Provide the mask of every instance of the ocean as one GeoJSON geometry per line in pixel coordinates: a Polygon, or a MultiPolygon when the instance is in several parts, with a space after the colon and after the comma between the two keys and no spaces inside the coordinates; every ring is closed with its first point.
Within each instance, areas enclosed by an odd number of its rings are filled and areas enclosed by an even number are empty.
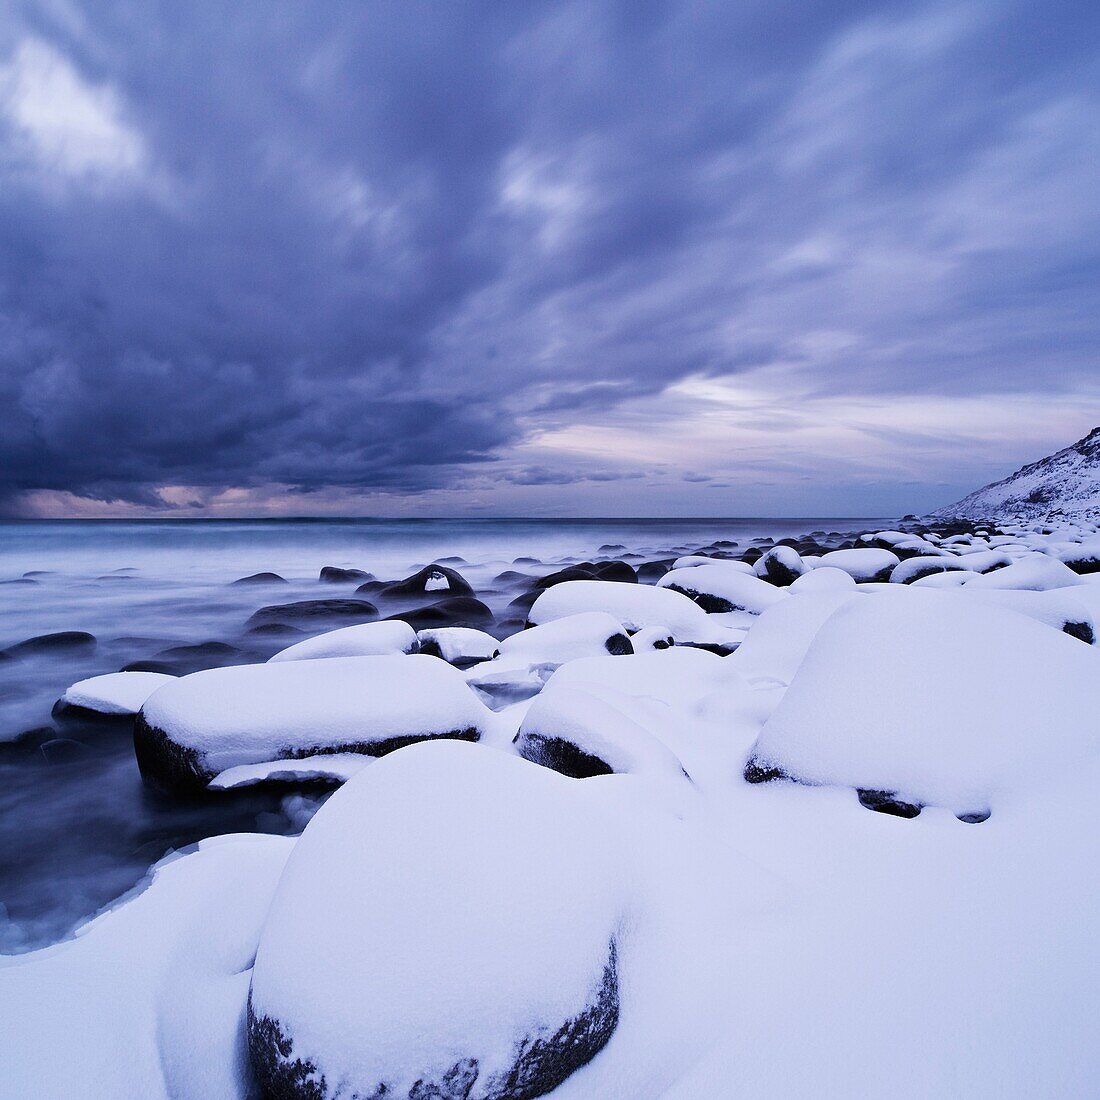
{"type": "Polygon", "coordinates": [[[0,650],[33,637],[67,630],[94,634],[95,645],[0,660],[0,954],[24,951],[56,940],[138,883],[157,859],[206,837],[232,831],[299,832],[325,792],[252,789],[199,803],[180,802],[145,789],[133,759],[132,722],[52,714],[55,702],[72,682],[141,662],[167,662],[180,670],[261,660],[294,639],[250,634],[248,617],[263,605],[353,595],[355,586],[322,584],[317,579],[322,566],[356,567],[384,580],[399,580],[427,563],[446,559],[500,618],[517,591],[496,579],[505,569],[534,576],[591,558],[623,558],[634,563],[677,556],[724,539],[743,549],[757,541],[818,532],[841,534],[889,527],[890,518],[815,518],[769,519],[511,519],[160,521],[0,521],[0,650]],[[276,572],[286,583],[255,586],[230,583],[257,572],[276,572]]]}

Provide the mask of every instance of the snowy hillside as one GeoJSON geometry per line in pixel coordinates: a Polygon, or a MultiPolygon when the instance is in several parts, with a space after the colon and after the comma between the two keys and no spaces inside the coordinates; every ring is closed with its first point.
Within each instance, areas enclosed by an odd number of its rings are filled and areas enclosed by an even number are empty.
{"type": "Polygon", "coordinates": [[[1100,426],[1081,440],[1059,452],[1023,467],[1008,477],[979,489],[961,500],[931,513],[936,517],[956,517],[1004,522],[1013,520],[1042,521],[1053,518],[1092,519],[1100,518],[1100,426]]]}

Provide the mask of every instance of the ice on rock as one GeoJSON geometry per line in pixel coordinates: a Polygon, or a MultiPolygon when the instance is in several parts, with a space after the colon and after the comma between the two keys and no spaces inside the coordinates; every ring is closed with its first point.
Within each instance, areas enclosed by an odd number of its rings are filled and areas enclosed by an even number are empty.
{"type": "Polygon", "coordinates": [[[892,551],[879,548],[853,548],[828,552],[821,556],[821,567],[831,567],[840,569],[849,574],[856,582],[884,581],[888,580],[892,571],[896,568],[900,560],[892,551]]]}
{"type": "Polygon", "coordinates": [[[268,662],[296,661],[336,657],[373,656],[416,652],[417,647],[417,635],[407,623],[400,621],[380,621],[355,625],[331,631],[298,642],[272,656],[268,662]]]}
{"type": "Polygon", "coordinates": [[[313,818],[288,861],[260,937],[249,997],[249,1044],[253,1066],[267,1095],[289,1098],[343,1095],[521,1100],[545,1094],[598,1054],[617,1027],[619,1012],[618,943],[628,897],[612,839],[616,824],[598,790],[505,754],[466,745],[437,743],[404,749],[373,766],[341,788],[313,818]]]}
{"type": "Polygon", "coordinates": [[[1032,553],[1008,565],[970,580],[966,586],[982,589],[1011,589],[1041,591],[1076,586],[1085,583],[1080,576],[1057,558],[1041,553],[1032,553]]]}
{"type": "Polygon", "coordinates": [[[134,746],[144,778],[158,786],[183,791],[201,789],[219,773],[236,766],[349,751],[377,757],[401,746],[429,738],[479,739],[488,712],[456,669],[432,657],[417,654],[334,658],[227,667],[195,673],[171,682],[153,694],[139,713],[134,746]]]}
{"type": "Polygon", "coordinates": [[[571,686],[551,683],[532,703],[521,723],[515,742],[517,752],[523,758],[573,778],[584,778],[613,773],[643,774],[677,780],[685,777],[683,766],[671,750],[638,720],[631,716],[631,699],[611,689],[594,685],[571,686]]]}
{"type": "Polygon", "coordinates": [[[613,617],[631,632],[654,626],[668,630],[679,641],[710,641],[717,632],[704,611],[688,597],[664,587],[593,580],[578,580],[560,583],[541,592],[528,613],[529,623],[538,626],[584,612],[601,611],[613,617]]]}
{"type": "Polygon", "coordinates": [[[421,652],[438,657],[452,664],[462,665],[491,660],[500,645],[499,640],[484,631],[466,627],[442,627],[420,630],[417,634],[421,652]]]}
{"type": "Polygon", "coordinates": [[[61,699],[66,705],[110,715],[132,715],[137,713],[155,690],[176,679],[170,675],[160,673],[135,671],[104,674],[79,681],[68,688],[61,699]]]}
{"type": "Polygon", "coordinates": [[[689,597],[705,611],[719,613],[742,611],[757,614],[787,596],[786,591],[753,575],[749,575],[730,568],[724,561],[715,563],[674,570],[659,580],[657,588],[673,591],[689,597]]]}
{"type": "Polygon", "coordinates": [[[820,628],[780,704],[761,730],[745,775],[757,779],[785,775],[809,783],[840,785],[895,795],[908,803],[940,805],[962,814],[993,809],[1004,795],[1057,777],[1100,749],[1100,655],[1092,648],[1017,613],[954,593],[909,588],[892,595],[857,599],[836,611],[820,628]]]}

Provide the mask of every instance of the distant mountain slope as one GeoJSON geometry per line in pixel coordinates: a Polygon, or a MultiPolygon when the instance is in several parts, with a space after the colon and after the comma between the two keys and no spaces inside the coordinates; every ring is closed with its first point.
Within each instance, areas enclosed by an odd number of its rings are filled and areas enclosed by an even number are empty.
{"type": "Polygon", "coordinates": [[[955,517],[979,520],[1005,521],[1016,520],[1040,521],[1056,518],[1081,519],[1100,522],[1100,426],[1072,446],[1024,467],[1003,480],[987,485],[953,504],[936,510],[931,515],[938,518],[955,517]]]}

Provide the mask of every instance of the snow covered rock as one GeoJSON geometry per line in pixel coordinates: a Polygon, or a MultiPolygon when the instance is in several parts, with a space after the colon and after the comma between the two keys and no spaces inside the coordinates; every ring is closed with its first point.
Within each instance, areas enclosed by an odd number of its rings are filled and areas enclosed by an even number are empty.
{"type": "Polygon", "coordinates": [[[703,610],[689,598],[668,588],[637,584],[630,585],[607,581],[568,581],[541,592],[528,614],[529,623],[537,626],[583,612],[600,611],[610,615],[631,632],[652,626],[666,628],[678,641],[706,639],[713,635],[714,629],[703,610]]]}
{"type": "Polygon", "coordinates": [[[982,589],[1010,589],[1040,591],[1076,586],[1084,583],[1079,575],[1058,559],[1046,554],[1032,553],[1002,568],[984,574],[967,582],[967,586],[982,589]]]}
{"type": "Polygon", "coordinates": [[[659,581],[657,587],[680,593],[690,598],[707,612],[718,613],[741,611],[757,614],[787,596],[783,590],[757,577],[731,569],[724,561],[697,566],[672,571],[659,581]]]}
{"type": "Polygon", "coordinates": [[[887,581],[900,560],[896,554],[889,550],[878,548],[854,548],[831,551],[821,556],[821,566],[837,568],[847,572],[856,582],[887,581]]]}
{"type": "Polygon", "coordinates": [[[794,548],[786,545],[777,545],[764,553],[754,566],[754,571],[757,576],[776,586],[783,587],[789,586],[799,577],[807,572],[807,566],[794,548]]]}
{"type": "Polygon", "coordinates": [[[1095,650],[1019,614],[952,593],[908,587],[890,598],[875,596],[854,600],[834,613],[819,630],[784,697],[762,729],[745,773],[753,781],[786,776],[810,783],[845,785],[909,805],[936,804],[962,814],[987,812],[1003,796],[1072,769],[1077,762],[1100,751],[1100,657],[1095,650]]]}
{"type": "Polygon", "coordinates": [[[313,818],[287,863],[260,938],[249,995],[249,1047],[253,1068],[267,1096],[316,1099],[339,1096],[524,1100],[548,1093],[598,1053],[618,1026],[619,1010],[617,941],[625,907],[624,890],[607,836],[611,828],[591,787],[505,754],[452,743],[415,746],[392,755],[343,786],[313,818]]]}
{"type": "Polygon", "coordinates": [[[458,627],[444,627],[419,631],[417,636],[420,646],[420,652],[441,658],[451,664],[463,667],[492,659],[500,644],[499,640],[486,632],[472,628],[458,627]]]}
{"type": "Polygon", "coordinates": [[[354,753],[334,753],[289,760],[284,759],[232,767],[218,774],[207,786],[212,790],[228,790],[270,782],[288,782],[297,783],[315,781],[342,783],[371,763],[373,758],[354,753]]]}
{"type": "Polygon", "coordinates": [[[1059,558],[1077,574],[1089,574],[1100,572],[1100,539],[1092,538],[1082,543],[1071,546],[1060,552],[1059,558]]]}
{"type": "Polygon", "coordinates": [[[686,555],[675,560],[672,567],[674,569],[688,568],[699,565],[708,565],[720,561],[734,570],[750,575],[755,575],[754,565],[737,559],[718,558],[702,555],[686,555]]]}
{"type": "Polygon", "coordinates": [[[334,753],[358,753],[375,757],[420,740],[436,738],[478,739],[488,713],[455,669],[431,657],[415,655],[334,658],[227,667],[200,672],[176,680],[155,692],[142,707],[135,729],[135,749],[143,777],[155,785],[182,792],[201,790],[218,774],[236,766],[334,753]]]}
{"type": "Polygon", "coordinates": [[[337,629],[296,643],[269,658],[269,662],[295,661],[337,657],[364,656],[410,653],[417,651],[417,636],[408,624],[400,621],[377,621],[337,629]]]}
{"type": "Polygon", "coordinates": [[[828,591],[853,591],[856,583],[850,574],[841,569],[823,565],[818,565],[792,582],[789,594],[828,591]]]}
{"type": "Polygon", "coordinates": [[[890,573],[889,580],[893,583],[910,584],[930,575],[951,571],[966,571],[970,569],[963,558],[949,554],[940,554],[936,555],[923,555],[909,558],[899,563],[890,573]]]}
{"type": "Polygon", "coordinates": [[[1030,617],[1091,645],[1097,640],[1093,616],[1082,600],[1076,598],[1076,589],[1062,588],[1043,591],[988,588],[967,584],[960,589],[962,595],[987,601],[1030,617]]]}
{"type": "Polygon", "coordinates": [[[105,674],[79,681],[68,688],[62,697],[64,705],[110,715],[132,715],[137,713],[155,690],[176,679],[169,675],[151,672],[121,672],[105,674]]]}
{"type": "Polygon", "coordinates": [[[631,640],[621,622],[614,616],[602,611],[589,611],[567,616],[516,633],[499,643],[501,664],[532,666],[550,664],[557,665],[579,657],[628,654],[634,652],[631,640]]]}
{"type": "Polygon", "coordinates": [[[616,705],[616,692],[593,685],[570,686],[562,684],[548,687],[535,698],[522,721],[515,740],[516,751],[523,758],[575,779],[615,773],[645,774],[674,779],[684,778],[683,765],[670,750],[639,722],[629,716],[629,706],[616,705]]]}

